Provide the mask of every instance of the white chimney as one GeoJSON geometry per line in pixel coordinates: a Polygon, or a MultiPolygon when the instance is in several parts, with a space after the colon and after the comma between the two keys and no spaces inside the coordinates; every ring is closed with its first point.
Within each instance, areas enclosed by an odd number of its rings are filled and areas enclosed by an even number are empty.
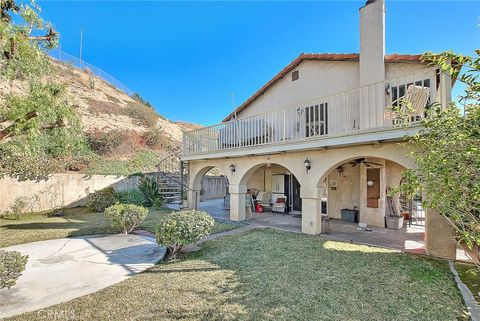
{"type": "Polygon", "coordinates": [[[384,63],[385,49],[385,4],[384,0],[368,0],[364,6],[360,8],[360,57],[359,61],[360,86],[381,81],[383,81],[385,77],[385,67],[384,63]]]}

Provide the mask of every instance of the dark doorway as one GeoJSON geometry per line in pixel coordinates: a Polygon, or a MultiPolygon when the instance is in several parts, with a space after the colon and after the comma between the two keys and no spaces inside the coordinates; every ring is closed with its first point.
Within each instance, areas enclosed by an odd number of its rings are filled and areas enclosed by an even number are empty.
{"type": "Polygon", "coordinates": [[[297,211],[301,211],[302,207],[302,204],[300,194],[300,185],[298,181],[294,175],[290,174],[291,175],[285,175],[285,192],[287,196],[288,210],[290,212],[297,211]]]}

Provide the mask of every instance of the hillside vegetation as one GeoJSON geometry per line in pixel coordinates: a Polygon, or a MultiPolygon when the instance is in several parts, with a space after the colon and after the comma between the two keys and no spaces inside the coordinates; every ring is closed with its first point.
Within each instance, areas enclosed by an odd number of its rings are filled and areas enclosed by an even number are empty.
{"type": "MultiPolygon", "coordinates": [[[[67,170],[82,172],[88,174],[108,174],[123,175],[154,170],[159,161],[167,155],[179,150],[184,131],[192,130],[201,126],[184,122],[173,122],[158,114],[149,103],[144,100],[137,94],[130,96],[92,74],[88,69],[82,70],[65,63],[52,60],[52,71],[46,80],[50,80],[65,86],[69,104],[73,107],[80,120],[88,144],[93,154],[73,160],[67,170]]],[[[5,102],[5,98],[9,93],[21,94],[26,92],[25,84],[16,80],[11,82],[0,82],[0,108],[5,102]]]]}

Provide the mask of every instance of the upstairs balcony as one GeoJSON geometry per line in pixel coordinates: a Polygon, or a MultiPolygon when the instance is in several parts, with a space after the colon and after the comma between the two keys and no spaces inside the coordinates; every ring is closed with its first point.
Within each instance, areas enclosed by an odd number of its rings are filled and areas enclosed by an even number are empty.
{"type": "Polygon", "coordinates": [[[237,119],[184,133],[182,160],[189,160],[240,156],[304,150],[373,142],[399,140],[407,133],[412,133],[419,129],[419,123],[424,117],[429,106],[436,102],[445,103],[450,99],[451,79],[436,68],[429,68],[415,73],[318,98],[295,106],[273,110],[260,114],[237,119]],[[391,106],[400,106],[405,103],[410,106],[409,128],[405,129],[391,111],[391,106]]]}

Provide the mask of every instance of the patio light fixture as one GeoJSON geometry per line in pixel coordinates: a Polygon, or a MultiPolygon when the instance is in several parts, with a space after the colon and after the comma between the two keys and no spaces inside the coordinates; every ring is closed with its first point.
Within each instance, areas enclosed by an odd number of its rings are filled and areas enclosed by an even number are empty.
{"type": "Polygon", "coordinates": [[[374,185],[374,181],[372,180],[368,180],[367,183],[368,188],[369,187],[373,187],[374,185]]]}
{"type": "Polygon", "coordinates": [[[236,170],[236,166],[232,163],[229,167],[232,173],[234,173],[236,170]]]}
{"type": "Polygon", "coordinates": [[[307,173],[311,168],[311,163],[309,159],[307,157],[304,162],[304,166],[305,166],[307,173]]]}

